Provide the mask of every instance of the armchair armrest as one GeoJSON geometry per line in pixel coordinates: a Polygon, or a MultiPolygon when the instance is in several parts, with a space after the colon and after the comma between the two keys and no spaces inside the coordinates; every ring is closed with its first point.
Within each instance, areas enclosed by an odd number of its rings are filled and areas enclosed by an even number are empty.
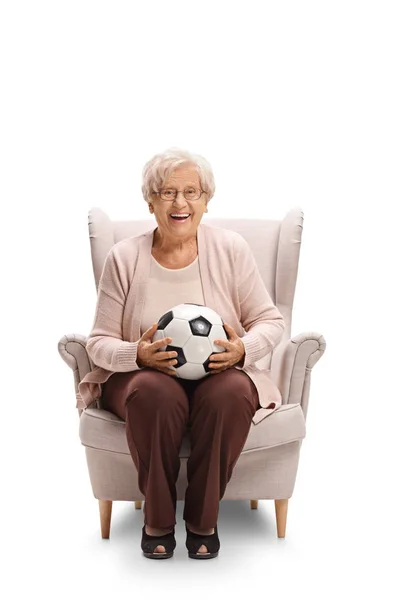
{"type": "Polygon", "coordinates": [[[307,414],[310,386],[311,370],[325,352],[326,342],[323,335],[315,332],[306,332],[297,335],[286,342],[282,349],[272,362],[271,373],[273,379],[277,385],[282,395],[282,404],[300,402],[302,407],[305,419],[307,414]]]}
{"type": "MultiPolygon", "coordinates": [[[[58,349],[59,353],[68,366],[73,370],[75,390],[76,395],[78,392],[78,385],[88,372],[92,371],[95,367],[86,350],[86,345],[87,337],[80,334],[67,334],[62,337],[58,343],[58,349]]],[[[83,410],[79,408],[79,416],[83,410]]]]}

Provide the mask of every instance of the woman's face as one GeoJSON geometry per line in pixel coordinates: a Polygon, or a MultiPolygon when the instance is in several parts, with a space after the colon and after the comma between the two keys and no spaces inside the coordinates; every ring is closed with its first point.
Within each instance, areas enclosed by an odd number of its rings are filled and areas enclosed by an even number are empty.
{"type": "Polygon", "coordinates": [[[187,200],[182,192],[188,187],[192,188],[201,189],[200,179],[197,170],[192,166],[182,166],[175,169],[167,180],[163,184],[162,189],[174,189],[180,191],[174,200],[163,200],[157,195],[153,195],[153,199],[149,207],[152,214],[154,213],[158,226],[162,234],[170,239],[175,238],[181,239],[181,241],[192,238],[197,235],[197,228],[201,220],[204,213],[208,212],[207,205],[207,196],[203,192],[198,200],[187,200]],[[177,213],[189,213],[189,217],[183,221],[174,220],[171,215],[177,213]]]}

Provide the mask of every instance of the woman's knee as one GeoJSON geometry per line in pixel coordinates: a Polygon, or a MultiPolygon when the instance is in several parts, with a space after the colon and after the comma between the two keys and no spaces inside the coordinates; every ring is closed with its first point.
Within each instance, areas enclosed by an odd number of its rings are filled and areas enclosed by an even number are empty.
{"type": "Polygon", "coordinates": [[[258,392],[253,382],[247,374],[236,369],[232,368],[215,375],[209,376],[207,384],[200,393],[202,396],[202,402],[206,402],[210,408],[214,408],[218,409],[223,408],[229,412],[248,408],[249,403],[252,406],[255,412],[258,406],[258,392]]]}
{"type": "Polygon", "coordinates": [[[186,414],[188,411],[188,403],[186,394],[183,388],[173,377],[163,373],[154,369],[145,368],[135,372],[135,377],[132,378],[127,389],[126,404],[128,406],[136,405],[145,406],[147,410],[160,410],[171,413],[174,409],[179,408],[186,414]]]}

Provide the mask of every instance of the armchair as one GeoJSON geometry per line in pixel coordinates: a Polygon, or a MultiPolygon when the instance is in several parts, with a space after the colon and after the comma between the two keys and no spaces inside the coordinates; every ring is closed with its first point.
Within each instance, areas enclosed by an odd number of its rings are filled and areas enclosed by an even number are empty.
{"type": "MultiPolygon", "coordinates": [[[[291,318],[298,268],[303,222],[303,211],[296,206],[281,220],[204,218],[205,223],[237,231],[248,241],[256,259],[262,278],[273,300],[285,319],[286,328],[282,339],[272,352],[257,363],[258,368],[269,370],[282,395],[282,406],[257,424],[252,422],[246,442],[226,489],[223,499],[250,500],[250,509],[258,509],[258,499],[274,499],[278,538],[285,538],[289,497],[293,494],[297,471],[301,445],[306,433],[306,421],[312,368],[325,351],[326,343],[322,334],[310,331],[291,337],[291,318]]],[[[84,409],[78,407],[80,440],[84,447],[93,494],[99,503],[100,521],[102,538],[109,538],[111,521],[112,503],[118,500],[135,502],[135,509],[141,509],[144,498],[138,487],[137,472],[128,448],[125,432],[125,421],[101,407],[101,400],[84,409]]],[[[89,234],[95,282],[97,288],[105,258],[112,245],[127,237],[140,234],[155,228],[154,220],[112,221],[99,207],[89,210],[89,234]]],[[[86,336],[79,334],[66,334],[60,340],[57,347],[62,358],[73,371],[76,395],[79,383],[95,366],[86,352],[86,336]]],[[[180,451],[181,467],[177,482],[177,500],[184,500],[187,482],[186,465],[190,452],[190,440],[188,430],[183,439],[180,451]]]]}

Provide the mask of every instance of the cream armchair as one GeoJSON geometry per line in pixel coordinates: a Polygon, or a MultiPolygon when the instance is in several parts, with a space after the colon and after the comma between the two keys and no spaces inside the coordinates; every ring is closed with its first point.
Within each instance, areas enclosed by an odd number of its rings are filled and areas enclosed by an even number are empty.
{"type": "MultiPolygon", "coordinates": [[[[202,218],[205,223],[234,230],[240,233],[250,244],[265,284],[273,300],[285,319],[286,327],[283,337],[272,353],[258,362],[256,366],[269,369],[282,394],[282,406],[257,424],[251,423],[247,440],[226,489],[223,500],[250,500],[251,509],[258,509],[258,499],[274,499],[278,538],[285,538],[288,502],[293,493],[297,472],[301,445],[306,432],[306,421],[312,368],[325,351],[326,343],[322,334],[310,331],[291,337],[291,321],[303,225],[303,211],[298,206],[289,211],[283,220],[202,218]]],[[[78,408],[80,440],[85,449],[89,475],[94,496],[99,502],[101,530],[102,538],[109,538],[113,501],[134,501],[136,509],[141,509],[144,498],[138,487],[137,472],[128,448],[124,420],[101,408],[101,401],[85,409],[78,408]]],[[[100,208],[92,208],[89,213],[89,233],[95,282],[97,288],[106,255],[112,245],[125,238],[153,229],[156,225],[155,220],[127,221],[112,221],[100,208]]],[[[67,334],[58,342],[58,351],[73,372],[76,395],[79,381],[95,367],[86,351],[86,336],[79,334],[67,334]]],[[[186,465],[190,450],[189,431],[183,439],[180,451],[181,467],[177,482],[177,500],[184,500],[187,482],[186,465]]]]}

